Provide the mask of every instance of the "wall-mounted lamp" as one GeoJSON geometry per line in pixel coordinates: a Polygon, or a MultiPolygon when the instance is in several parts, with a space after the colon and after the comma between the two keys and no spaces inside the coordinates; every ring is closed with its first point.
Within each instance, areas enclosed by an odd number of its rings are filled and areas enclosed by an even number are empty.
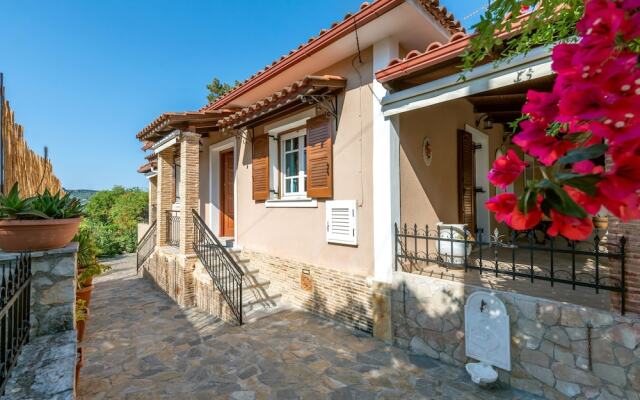
{"type": "Polygon", "coordinates": [[[484,120],[483,129],[492,129],[493,127],[493,122],[489,116],[488,114],[483,114],[476,118],[476,128],[480,127],[480,123],[484,120]]]}

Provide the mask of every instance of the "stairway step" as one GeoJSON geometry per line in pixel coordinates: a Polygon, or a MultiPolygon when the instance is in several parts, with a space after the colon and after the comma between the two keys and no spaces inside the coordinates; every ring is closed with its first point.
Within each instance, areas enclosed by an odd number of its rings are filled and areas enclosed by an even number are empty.
{"type": "Polygon", "coordinates": [[[248,307],[252,307],[256,305],[267,305],[272,307],[277,305],[277,301],[283,296],[280,294],[270,294],[266,297],[262,298],[255,298],[255,295],[251,298],[246,298],[248,297],[243,296],[243,308],[248,307]]]}
{"type": "Polygon", "coordinates": [[[243,290],[248,289],[256,288],[267,287],[270,285],[270,281],[263,278],[258,277],[252,278],[248,278],[245,274],[245,278],[243,280],[243,290]]]}

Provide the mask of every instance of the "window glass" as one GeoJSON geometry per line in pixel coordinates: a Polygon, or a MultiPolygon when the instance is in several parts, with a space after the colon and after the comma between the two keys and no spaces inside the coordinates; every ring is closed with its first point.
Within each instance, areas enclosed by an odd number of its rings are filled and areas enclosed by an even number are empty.
{"type": "Polygon", "coordinates": [[[282,176],[283,180],[284,196],[304,196],[306,192],[306,140],[305,131],[303,130],[290,135],[286,136],[281,140],[282,162],[282,176]]]}

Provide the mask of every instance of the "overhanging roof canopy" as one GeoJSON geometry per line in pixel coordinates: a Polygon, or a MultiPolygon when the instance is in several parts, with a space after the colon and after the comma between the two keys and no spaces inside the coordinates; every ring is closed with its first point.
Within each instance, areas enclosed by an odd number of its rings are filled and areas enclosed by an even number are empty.
{"type": "Polygon", "coordinates": [[[168,131],[175,129],[190,127],[197,129],[212,130],[216,128],[219,120],[236,110],[223,109],[216,110],[189,112],[167,112],[162,114],[135,136],[141,140],[150,140],[162,136],[168,131]]]}
{"type": "Polygon", "coordinates": [[[305,104],[308,97],[313,96],[332,95],[344,89],[346,85],[346,79],[338,76],[324,75],[322,76],[309,76],[288,86],[268,97],[225,117],[219,121],[219,127],[224,128],[237,128],[259,122],[258,121],[305,104]]]}

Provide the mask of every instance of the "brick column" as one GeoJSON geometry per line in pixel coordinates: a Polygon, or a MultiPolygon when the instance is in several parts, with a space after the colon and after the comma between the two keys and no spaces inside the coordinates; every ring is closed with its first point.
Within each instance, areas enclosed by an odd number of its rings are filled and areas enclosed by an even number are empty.
{"type": "Polygon", "coordinates": [[[174,148],[171,147],[164,150],[158,154],[157,194],[156,196],[158,217],[157,224],[157,246],[165,246],[167,243],[167,213],[171,208],[174,200],[173,157],[174,148]]]}
{"type": "Polygon", "coordinates": [[[180,148],[180,171],[181,175],[180,188],[180,254],[189,255],[193,253],[192,248],[193,236],[193,223],[192,210],[199,212],[199,143],[200,135],[189,132],[182,132],[180,148]]]}

